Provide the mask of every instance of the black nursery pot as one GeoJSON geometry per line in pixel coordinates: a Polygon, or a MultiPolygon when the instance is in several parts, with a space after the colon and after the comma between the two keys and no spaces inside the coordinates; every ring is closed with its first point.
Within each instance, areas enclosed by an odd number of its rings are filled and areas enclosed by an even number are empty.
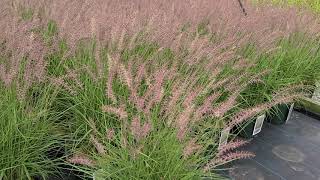
{"type": "Polygon", "coordinates": [[[261,131],[264,119],[265,119],[265,115],[263,114],[261,115],[260,115],[251,119],[244,123],[236,127],[235,128],[233,132],[239,136],[245,138],[252,138],[261,131]],[[259,120],[258,122],[258,120],[258,118],[263,118],[259,120]],[[256,124],[257,126],[255,130],[255,128],[256,124]]]}
{"type": "Polygon", "coordinates": [[[253,138],[253,132],[256,120],[255,119],[251,119],[251,120],[244,124],[238,127],[237,128],[238,134],[240,137],[247,138],[253,138]]]}
{"type": "MultiPolygon", "coordinates": [[[[60,162],[56,164],[58,164],[56,168],[57,172],[54,173],[49,175],[48,179],[53,180],[81,180],[84,173],[78,171],[73,167],[69,165],[63,163],[63,161],[60,162]]],[[[62,143],[60,147],[58,146],[49,150],[46,154],[49,159],[55,160],[60,159],[66,155],[66,151],[63,144],[62,143]]],[[[33,177],[34,180],[44,180],[39,176],[35,176],[37,177],[33,177]]]]}
{"type": "Polygon", "coordinates": [[[284,124],[286,123],[290,110],[290,105],[286,104],[280,104],[272,108],[272,114],[268,114],[267,119],[267,121],[273,124],[279,125],[284,124]]]}

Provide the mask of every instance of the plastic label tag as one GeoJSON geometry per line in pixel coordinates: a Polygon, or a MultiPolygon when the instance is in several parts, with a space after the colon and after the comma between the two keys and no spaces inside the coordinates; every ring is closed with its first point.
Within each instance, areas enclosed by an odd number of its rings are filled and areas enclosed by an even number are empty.
{"type": "Polygon", "coordinates": [[[312,99],[318,102],[320,102],[320,81],[316,82],[316,88],[313,94],[312,99]]]}
{"type": "Polygon", "coordinates": [[[106,178],[103,177],[104,171],[103,173],[103,169],[98,169],[100,170],[96,170],[93,174],[93,180],[103,180],[106,178]]]}
{"type": "Polygon", "coordinates": [[[252,134],[253,136],[261,132],[262,128],[266,115],[265,114],[258,116],[256,119],[256,121],[254,127],[253,134],[252,134]]]}
{"type": "Polygon", "coordinates": [[[230,129],[229,128],[225,128],[227,129],[222,130],[219,142],[219,148],[220,148],[228,143],[228,138],[230,133],[230,129]]]}
{"type": "Polygon", "coordinates": [[[286,121],[286,124],[290,118],[293,111],[294,105],[294,103],[292,103],[289,110],[286,121]]]}

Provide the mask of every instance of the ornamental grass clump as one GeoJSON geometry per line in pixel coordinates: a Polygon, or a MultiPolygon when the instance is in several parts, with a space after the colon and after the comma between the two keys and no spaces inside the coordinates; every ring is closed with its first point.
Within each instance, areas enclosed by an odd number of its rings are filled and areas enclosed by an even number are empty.
{"type": "Polygon", "coordinates": [[[272,97],[272,92],[279,91],[283,88],[297,85],[301,85],[299,89],[303,89],[307,92],[305,96],[311,96],[312,92],[314,91],[316,82],[319,80],[320,74],[319,68],[320,70],[319,52],[317,48],[319,44],[319,39],[312,39],[303,34],[297,33],[299,34],[293,34],[289,37],[277,42],[274,49],[259,54],[253,53],[250,54],[251,57],[247,57],[246,60],[250,59],[257,65],[248,70],[252,73],[258,73],[267,69],[269,69],[269,73],[264,75],[262,78],[264,85],[254,85],[249,87],[246,91],[242,92],[243,103],[249,106],[266,101],[272,97]]]}
{"type": "MultiPolygon", "coordinates": [[[[126,53],[121,54],[116,50],[107,52],[105,57],[100,57],[101,62],[106,63],[105,68],[88,73],[88,71],[82,71],[82,89],[65,90],[62,94],[64,98],[58,103],[60,107],[65,107],[65,114],[70,114],[65,118],[74,123],[70,125],[70,134],[76,143],[68,162],[77,165],[83,165],[91,177],[93,173],[103,178],[116,178],[121,179],[126,177],[139,178],[157,178],[161,177],[170,179],[191,178],[217,175],[210,173],[204,173],[200,166],[206,162],[201,160],[204,153],[214,155],[208,151],[215,151],[217,144],[212,139],[218,139],[223,123],[220,119],[211,123],[211,127],[206,127],[203,123],[198,123],[204,116],[209,119],[212,103],[220,97],[222,92],[209,92],[212,90],[221,88],[226,80],[217,80],[218,84],[211,83],[223,69],[224,64],[213,66],[201,67],[197,64],[189,63],[191,57],[195,59],[194,55],[174,56],[172,51],[171,59],[166,59],[165,53],[170,49],[158,47],[146,60],[138,54],[134,55],[136,50],[142,44],[136,43],[133,49],[126,49],[126,53]],[[189,137],[189,131],[196,133],[204,133],[203,142],[194,137],[189,137]],[[104,72],[99,80],[99,72],[104,72]],[[201,125],[207,128],[201,130],[201,125]],[[205,96],[210,96],[205,101],[205,96]],[[199,159],[195,158],[196,153],[199,159]],[[196,101],[201,104],[197,105],[196,101]]],[[[92,64],[96,62],[96,54],[103,55],[103,49],[100,54],[94,51],[90,52],[93,57],[89,58],[92,64]]]]}
{"type": "Polygon", "coordinates": [[[50,108],[55,96],[55,89],[47,83],[46,66],[44,58],[46,52],[46,47],[40,37],[35,33],[28,31],[31,25],[27,23],[20,23],[13,20],[7,30],[1,33],[5,38],[1,40],[0,65],[0,107],[1,109],[0,118],[0,179],[21,179],[45,178],[50,174],[57,170],[57,160],[49,157],[55,148],[59,148],[59,144],[61,140],[60,134],[52,116],[50,108]]]}
{"type": "Polygon", "coordinates": [[[31,179],[37,177],[46,177],[57,170],[57,159],[53,159],[49,158],[49,154],[56,148],[59,147],[60,138],[57,130],[57,126],[50,117],[50,113],[49,108],[51,99],[49,95],[50,87],[35,87],[28,91],[36,96],[36,97],[25,99],[21,102],[19,93],[15,87],[8,88],[1,84],[1,101],[0,106],[2,110],[1,113],[0,130],[0,156],[1,160],[0,165],[0,179],[31,179]]]}
{"type": "MultiPolygon", "coordinates": [[[[97,60],[96,54],[102,63],[101,70],[94,70],[95,78],[84,72],[82,76],[86,79],[79,90],[73,95],[67,92],[61,102],[66,109],[66,113],[72,115],[68,121],[75,122],[70,128],[73,138],[77,139],[67,161],[72,164],[76,165],[89,176],[103,179],[144,178],[157,179],[180,179],[184,178],[191,179],[205,177],[217,177],[213,170],[218,166],[236,159],[253,157],[253,153],[242,151],[232,151],[236,147],[246,143],[236,143],[231,141],[226,147],[219,148],[218,142],[221,130],[226,128],[230,130],[276,104],[289,102],[301,95],[297,92],[291,94],[279,92],[270,101],[245,109],[238,108],[239,104],[238,99],[243,91],[251,84],[262,83],[261,78],[268,71],[257,74],[251,74],[245,70],[255,65],[241,66],[244,62],[231,53],[233,47],[226,46],[222,51],[217,50],[213,57],[200,49],[193,49],[195,43],[202,42],[203,47],[211,47],[204,45],[207,37],[194,36],[190,38],[193,33],[183,32],[171,41],[175,48],[156,46],[146,54],[139,54],[138,48],[147,43],[148,38],[137,39],[131,48],[119,44],[103,50],[96,49],[87,52],[88,59],[94,64],[97,60]],[[98,72],[102,72],[100,81],[95,81],[100,78],[98,72]]],[[[210,46],[217,47],[226,44],[222,42],[210,46]]]]}

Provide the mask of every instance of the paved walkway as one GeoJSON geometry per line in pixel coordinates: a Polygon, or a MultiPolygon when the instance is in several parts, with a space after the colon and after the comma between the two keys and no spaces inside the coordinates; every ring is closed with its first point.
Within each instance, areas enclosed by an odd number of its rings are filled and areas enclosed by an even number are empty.
{"type": "Polygon", "coordinates": [[[256,155],[255,159],[245,160],[241,160],[233,163],[232,168],[227,171],[228,176],[232,179],[239,180],[320,180],[320,121],[311,117],[305,115],[299,112],[294,111],[288,122],[284,125],[273,125],[268,123],[264,123],[264,127],[260,134],[251,141],[251,143],[243,148],[255,153],[256,155]]]}

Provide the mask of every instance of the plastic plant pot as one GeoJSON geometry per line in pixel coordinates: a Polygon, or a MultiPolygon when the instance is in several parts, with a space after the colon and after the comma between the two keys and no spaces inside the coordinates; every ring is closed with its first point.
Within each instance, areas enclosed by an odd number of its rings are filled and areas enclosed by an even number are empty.
{"type": "Polygon", "coordinates": [[[304,97],[302,98],[301,98],[297,105],[297,109],[302,112],[315,117],[317,119],[319,119],[320,115],[320,100],[319,102],[313,99],[305,97],[304,97]]]}
{"type": "Polygon", "coordinates": [[[253,131],[255,123],[255,120],[253,119],[249,121],[242,125],[238,127],[238,134],[240,137],[247,138],[253,138],[253,131]]]}
{"type": "Polygon", "coordinates": [[[236,128],[235,132],[241,137],[246,138],[252,138],[259,133],[262,129],[263,123],[265,119],[266,115],[264,114],[257,116],[256,117],[251,119],[243,124],[237,127],[236,128]]]}
{"type": "Polygon", "coordinates": [[[292,105],[286,104],[280,104],[272,108],[272,113],[270,114],[268,114],[267,121],[273,124],[280,125],[285,124],[287,122],[289,115],[290,117],[291,112],[293,109],[293,103],[292,105]]]}

